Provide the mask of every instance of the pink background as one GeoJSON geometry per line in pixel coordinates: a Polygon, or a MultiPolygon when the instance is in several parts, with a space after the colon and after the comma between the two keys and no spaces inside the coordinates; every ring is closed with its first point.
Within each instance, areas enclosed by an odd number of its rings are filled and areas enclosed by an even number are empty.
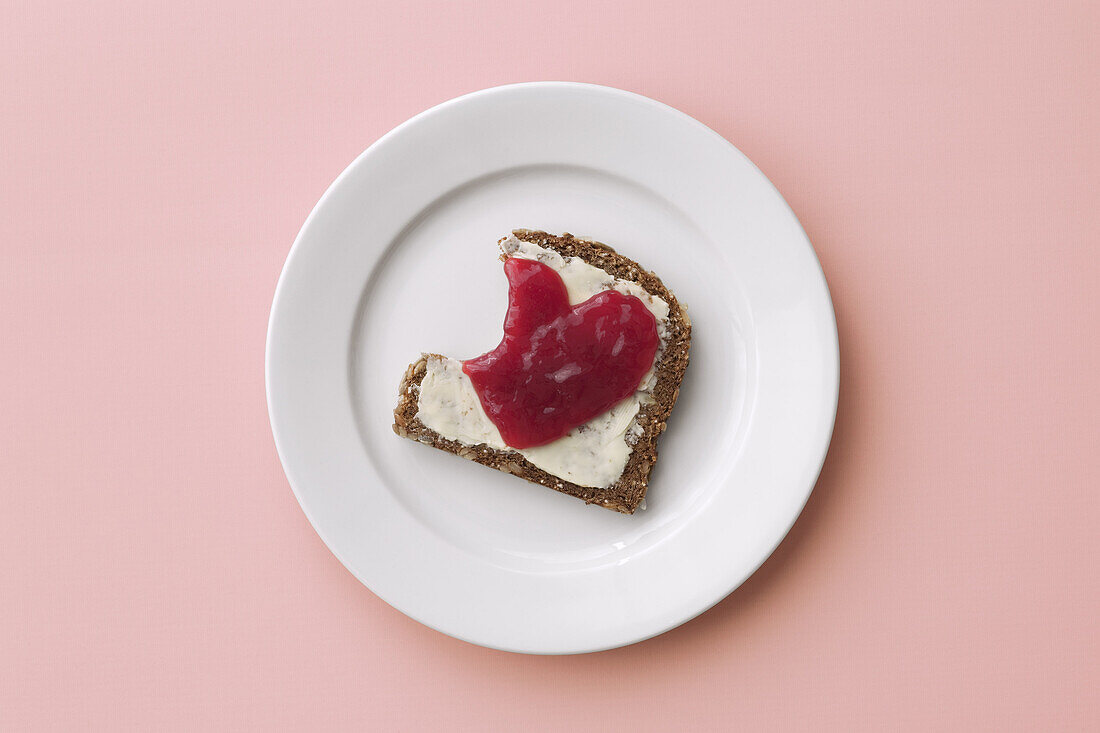
{"type": "Polygon", "coordinates": [[[860,2],[626,3],[248,3],[224,0],[214,3],[68,3],[0,9],[0,487],[0,729],[382,729],[630,731],[727,725],[741,730],[1081,730],[1100,726],[1099,450],[1100,62],[1097,3],[860,2]],[[669,634],[629,648],[577,658],[533,658],[462,644],[405,618],[368,592],[329,554],[300,511],[281,472],[268,427],[263,382],[264,332],[275,282],[296,231],[328,183],[369,143],[411,115],[458,94],[507,82],[543,79],[592,81],[640,92],[680,108],[726,135],[762,168],[790,202],[817,248],[835,297],[842,345],[842,389],[836,435],[819,484],[794,531],[755,577],[713,610],[669,634]]]}

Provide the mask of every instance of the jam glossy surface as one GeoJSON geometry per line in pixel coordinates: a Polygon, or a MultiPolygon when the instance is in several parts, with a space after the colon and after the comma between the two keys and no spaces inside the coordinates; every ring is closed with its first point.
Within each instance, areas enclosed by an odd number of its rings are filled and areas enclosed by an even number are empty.
{"type": "Polygon", "coordinates": [[[501,344],[494,350],[463,363],[463,370],[470,378],[486,412],[509,446],[522,449],[547,444],[603,413],[633,393],[653,363],[659,342],[655,317],[638,298],[608,289],[571,308],[565,286],[557,271],[537,261],[509,257],[504,266],[509,283],[509,302],[501,344]]]}

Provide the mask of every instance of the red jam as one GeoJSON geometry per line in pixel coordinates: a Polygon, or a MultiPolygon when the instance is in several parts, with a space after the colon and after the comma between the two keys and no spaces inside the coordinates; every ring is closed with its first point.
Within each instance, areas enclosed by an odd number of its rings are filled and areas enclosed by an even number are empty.
{"type": "Polygon", "coordinates": [[[536,261],[510,257],[503,266],[509,282],[509,304],[504,324],[504,337],[497,349],[464,362],[463,370],[470,378],[486,412],[507,445],[519,449],[545,445],[603,413],[633,393],[653,363],[659,341],[655,317],[638,298],[608,289],[571,308],[563,280],[553,269],[536,261]]]}

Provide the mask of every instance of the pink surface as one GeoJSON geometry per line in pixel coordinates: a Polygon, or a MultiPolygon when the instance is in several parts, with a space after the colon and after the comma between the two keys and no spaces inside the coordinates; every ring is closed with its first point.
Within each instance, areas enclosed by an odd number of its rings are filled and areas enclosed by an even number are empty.
{"type": "Polygon", "coordinates": [[[728,726],[744,730],[1080,730],[1100,727],[1100,572],[1099,344],[1100,100],[1096,3],[637,3],[354,3],[329,5],[219,3],[11,5],[0,11],[0,247],[0,486],[0,729],[636,730],[728,726]],[[275,281],[296,231],[325,187],[354,156],[393,125],[442,100],[486,86],[537,78],[604,82],[655,97],[705,121],[745,151],[785,194],[813,240],[834,291],[842,345],[842,388],[836,438],[816,491],[791,535],[755,577],[713,610],[671,633],[632,647],[578,658],[535,658],[478,649],[419,626],[377,600],[331,557],[298,508],[279,467],[267,421],[263,381],[264,332],[275,281]]]}

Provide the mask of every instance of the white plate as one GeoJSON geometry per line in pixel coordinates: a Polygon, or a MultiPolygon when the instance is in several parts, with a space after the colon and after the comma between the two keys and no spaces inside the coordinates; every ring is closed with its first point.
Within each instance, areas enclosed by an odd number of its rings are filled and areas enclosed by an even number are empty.
{"type": "Polygon", "coordinates": [[[774,187],[744,155],[700,122],[653,100],[611,88],[569,83],[531,83],[489,89],[446,102],[406,122],[369,147],[329,188],[307,220],[291,250],[274,297],[267,344],[267,392],[274,437],[289,481],[314,528],[344,565],[382,599],[421,622],[470,643],[537,654],[586,652],[629,644],[668,630],[710,607],[745,580],[777,546],[800,512],[816,480],[830,439],[838,392],[838,343],[833,311],[823,274],[799,222],[774,187]],[[652,270],[689,306],[694,326],[691,359],[677,406],[663,437],[644,512],[623,516],[398,437],[390,431],[398,383],[406,366],[425,350],[468,359],[498,343],[507,294],[495,240],[517,227],[564,231],[605,241],[652,270]]]}

